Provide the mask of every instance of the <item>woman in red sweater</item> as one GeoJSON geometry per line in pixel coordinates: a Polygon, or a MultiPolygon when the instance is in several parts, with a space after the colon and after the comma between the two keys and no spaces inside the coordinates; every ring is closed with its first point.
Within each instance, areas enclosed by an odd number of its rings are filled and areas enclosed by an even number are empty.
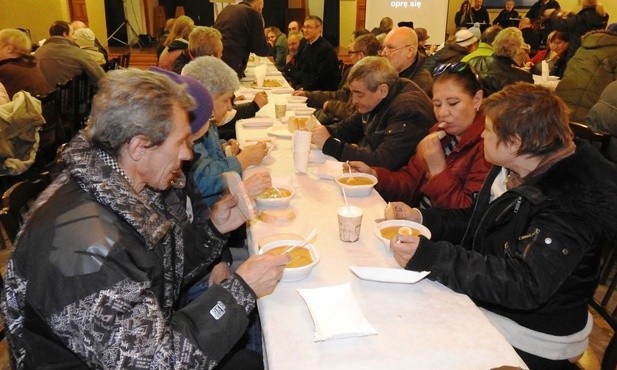
{"type": "Polygon", "coordinates": [[[484,157],[482,140],[480,136],[484,128],[484,116],[481,110],[483,94],[477,75],[467,63],[459,63],[440,65],[435,71],[433,86],[433,106],[438,122],[429,130],[429,134],[418,145],[415,153],[406,165],[394,172],[381,167],[370,167],[364,163],[355,161],[348,163],[353,171],[374,174],[378,179],[376,189],[386,201],[402,201],[412,206],[448,208],[468,208],[473,202],[475,194],[480,190],[490,168],[484,157]]]}

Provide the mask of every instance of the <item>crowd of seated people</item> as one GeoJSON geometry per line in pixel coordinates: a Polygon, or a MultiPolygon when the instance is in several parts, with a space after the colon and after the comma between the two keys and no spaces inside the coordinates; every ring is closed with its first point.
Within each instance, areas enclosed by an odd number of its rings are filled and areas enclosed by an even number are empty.
{"type": "MultiPolygon", "coordinates": [[[[562,194],[560,185],[552,182],[547,174],[569,175],[564,164],[597,161],[608,174],[614,169],[590,148],[573,139],[566,121],[586,122],[592,129],[617,135],[614,102],[617,76],[617,24],[608,26],[608,15],[596,0],[583,0],[579,14],[563,12],[555,0],[539,0],[522,19],[511,0],[505,2],[504,10],[491,22],[481,0],[464,1],[456,17],[457,31],[439,47],[427,45],[428,31],[405,21],[397,28],[387,16],[371,32],[363,28],[356,30],[347,49],[349,68],[342,71],[336,48],[323,37],[323,20],[315,15],[288,24],[288,34],[264,23],[261,14],[264,0],[246,0],[226,7],[212,27],[199,26],[187,15],[170,21],[157,63],[166,72],[128,72],[123,75],[150,90],[161,89],[174,104],[167,117],[176,122],[181,114],[195,109],[184,93],[159,76],[191,78],[207,90],[211,114],[184,142],[194,141],[195,157],[183,154],[192,167],[189,178],[206,207],[218,207],[224,186],[220,173],[230,170],[240,174],[248,167],[260,163],[268,152],[264,143],[241,148],[235,138],[235,122],[253,116],[269,102],[266,92],[258,92],[242,105],[233,102],[252,53],[270,59],[294,89],[293,95],[306,96],[319,123],[312,134],[312,143],[325,154],[343,162],[352,171],[374,174],[379,179],[375,188],[386,201],[396,202],[394,215],[428,224],[438,238],[431,241],[408,237],[393,242],[394,257],[404,269],[433,269],[433,279],[478,299],[498,326],[511,319],[517,332],[508,338],[527,362],[541,368],[549,361],[567,361],[576,358],[578,347],[566,346],[567,358],[548,359],[545,352],[527,346],[525,329],[542,334],[589,335],[580,308],[587,297],[577,296],[573,322],[563,332],[556,329],[563,321],[557,314],[548,327],[537,326],[537,316],[516,310],[532,311],[566,293],[552,282],[539,287],[533,298],[522,298],[517,302],[487,293],[489,288],[499,292],[497,285],[502,276],[486,261],[492,259],[517,273],[507,257],[490,249],[489,241],[525,234],[517,221],[538,222],[532,210],[540,207],[530,190],[562,194]],[[502,204],[516,195],[521,197],[525,209],[494,231],[487,231],[489,221],[476,218],[502,210],[502,204]],[[541,75],[543,61],[548,62],[550,75],[562,77],[554,90],[533,85],[533,74],[541,75]],[[472,282],[460,278],[458,271],[467,271],[473,263],[496,281],[472,282]],[[447,255],[460,256],[469,251],[469,260],[454,267],[447,255]],[[555,128],[552,132],[534,131],[533,123],[555,128]],[[519,118],[513,112],[526,104],[531,109],[519,118]],[[464,231],[483,231],[475,241],[464,231]]],[[[55,89],[58,83],[85,72],[93,85],[105,80],[105,99],[115,96],[111,88],[119,88],[122,73],[108,79],[101,67],[109,57],[91,29],[82,24],[57,21],[49,28],[50,38],[32,54],[32,42],[22,30],[0,29],[0,104],[7,103],[19,90],[43,97],[55,89]]],[[[257,267],[243,267],[236,276],[218,250],[226,242],[215,229],[228,232],[238,227],[200,220],[208,224],[205,243],[217,243],[217,251],[207,257],[214,273],[208,286],[222,285],[209,295],[235,295],[232,285],[243,285],[247,313],[254,306],[255,294],[268,294],[277,282],[269,280],[263,291],[253,290],[252,274],[244,284],[237,281],[257,267]]],[[[80,133],[66,157],[71,161],[81,157],[79,150],[93,151],[104,121],[89,123],[90,134],[80,133]]],[[[595,244],[575,228],[564,230],[556,221],[546,233],[561,244],[563,238],[576,241],[573,248],[595,244]]],[[[127,141],[105,149],[130,153],[146,141],[158,149],[159,141],[128,135],[127,141]]],[[[225,353],[201,352],[204,338],[190,345],[197,363],[217,363],[225,353]]],[[[121,176],[113,176],[114,186],[123,187],[124,166],[132,172],[137,153],[111,165],[121,176]]],[[[271,185],[271,179],[262,173],[246,181],[252,197],[271,185]]],[[[583,275],[578,261],[560,273],[567,282],[583,275]]],[[[27,263],[18,255],[9,288],[18,289],[17,275],[27,263]]],[[[590,170],[587,181],[580,176],[570,180],[584,187],[599,174],[590,170]]],[[[596,226],[597,233],[605,233],[612,219],[596,226]]],[[[280,275],[279,261],[268,261],[268,267],[280,275]]],[[[616,139],[612,140],[610,159],[617,160],[616,139]]],[[[78,163],[70,162],[70,170],[82,177],[78,163]]],[[[525,265],[527,253],[521,249],[516,256],[525,265]]],[[[542,279],[541,266],[531,266],[532,272],[542,279]]],[[[101,101],[98,114],[103,114],[109,102],[101,101]]],[[[172,314],[173,295],[165,308],[172,314]]],[[[144,99],[138,104],[155,109],[144,99]]],[[[244,330],[244,320],[234,329],[244,330]]],[[[531,287],[519,286],[520,293],[531,287]]]]}

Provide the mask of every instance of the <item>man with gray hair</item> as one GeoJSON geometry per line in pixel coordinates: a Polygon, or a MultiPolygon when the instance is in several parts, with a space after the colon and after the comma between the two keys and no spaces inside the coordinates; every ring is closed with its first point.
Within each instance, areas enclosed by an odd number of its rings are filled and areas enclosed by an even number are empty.
{"type": "Polygon", "coordinates": [[[385,37],[380,54],[386,57],[397,71],[400,77],[408,78],[416,83],[429,97],[432,96],[432,78],[431,73],[424,68],[427,57],[418,51],[418,38],[416,33],[412,28],[406,27],[400,27],[390,31],[385,37]]]}
{"type": "Polygon", "coordinates": [[[213,207],[209,219],[197,218],[190,224],[184,224],[169,206],[170,185],[181,173],[181,163],[192,158],[190,131],[207,121],[210,112],[193,109],[202,115],[189,125],[189,110],[208,95],[203,88],[191,97],[185,87],[158,73],[129,69],[112,71],[101,80],[86,130],[75,137],[62,154],[67,167],[38,199],[18,237],[5,279],[2,308],[12,354],[17,368],[164,368],[183,369],[212,368],[222,359],[244,332],[257,298],[272,293],[290,257],[265,254],[250,258],[226,279],[184,306],[179,301],[181,291],[203,276],[225,242],[223,234],[246,221],[237,208],[237,198],[228,195],[213,207]]]}
{"type": "Polygon", "coordinates": [[[357,112],[344,121],[328,126],[320,126],[313,132],[312,142],[321,149],[323,153],[334,157],[340,161],[353,160],[362,161],[372,166],[381,166],[395,171],[408,162],[418,143],[428,132],[428,128],[436,122],[431,100],[416,84],[406,78],[400,78],[387,59],[375,56],[363,58],[352,67],[347,80],[357,112]]]}

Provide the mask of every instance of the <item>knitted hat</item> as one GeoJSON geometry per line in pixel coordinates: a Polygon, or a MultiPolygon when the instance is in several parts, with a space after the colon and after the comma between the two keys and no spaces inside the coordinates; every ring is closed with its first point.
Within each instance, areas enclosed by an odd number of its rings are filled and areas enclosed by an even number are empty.
{"type": "Polygon", "coordinates": [[[478,41],[478,39],[467,29],[460,29],[462,30],[457,31],[455,35],[455,43],[463,47],[466,47],[478,41]]]}
{"type": "Polygon", "coordinates": [[[95,44],[95,34],[91,29],[87,28],[82,28],[75,30],[74,35],[76,44],[81,47],[93,47],[95,44]]]}
{"type": "Polygon", "coordinates": [[[617,33],[617,22],[616,22],[614,23],[613,23],[607,26],[607,31],[615,33],[617,33]]]}
{"type": "Polygon", "coordinates": [[[418,42],[421,42],[426,40],[430,38],[431,37],[427,34],[427,30],[424,28],[416,28],[415,31],[417,35],[418,39],[418,42]]]}
{"type": "Polygon", "coordinates": [[[477,22],[468,30],[477,38],[475,39],[480,40],[482,31],[481,32],[480,24],[477,22]]]}
{"type": "Polygon", "coordinates": [[[213,109],[213,103],[211,95],[207,89],[200,83],[191,77],[179,75],[171,71],[162,69],[157,67],[150,67],[149,70],[163,74],[171,78],[175,82],[179,84],[187,83],[189,94],[196,100],[196,106],[190,113],[190,124],[192,133],[194,134],[200,131],[209,121],[211,117],[213,109]]]}

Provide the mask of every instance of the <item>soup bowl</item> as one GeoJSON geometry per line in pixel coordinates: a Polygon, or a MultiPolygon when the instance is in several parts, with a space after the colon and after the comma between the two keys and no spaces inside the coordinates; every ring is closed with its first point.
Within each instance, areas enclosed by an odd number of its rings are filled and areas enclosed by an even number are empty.
{"type": "Polygon", "coordinates": [[[320,256],[318,251],[314,245],[310,243],[302,246],[305,242],[304,240],[278,240],[265,244],[260,250],[259,254],[268,253],[280,254],[292,246],[299,246],[290,252],[292,260],[285,268],[280,282],[292,282],[302,280],[309,276],[314,266],[318,263],[320,256]]]}
{"type": "Polygon", "coordinates": [[[305,103],[308,99],[308,97],[304,96],[291,96],[286,98],[289,103],[305,103]]]}
{"type": "Polygon", "coordinates": [[[361,173],[344,173],[335,177],[335,180],[343,192],[343,189],[346,196],[359,197],[368,196],[373,188],[378,182],[377,178],[373,175],[361,173]]]}
{"type": "Polygon", "coordinates": [[[278,209],[285,208],[289,207],[290,202],[294,195],[294,190],[292,186],[288,185],[280,185],[274,184],[275,188],[270,188],[265,191],[259,195],[255,198],[258,208],[263,209],[278,209]]]}
{"type": "Polygon", "coordinates": [[[375,225],[374,232],[378,239],[382,241],[384,248],[387,252],[392,253],[390,246],[390,240],[394,237],[400,234],[408,234],[410,228],[413,236],[417,236],[422,235],[429,239],[431,238],[431,231],[425,226],[416,222],[407,220],[387,220],[378,223],[375,225]]]}

